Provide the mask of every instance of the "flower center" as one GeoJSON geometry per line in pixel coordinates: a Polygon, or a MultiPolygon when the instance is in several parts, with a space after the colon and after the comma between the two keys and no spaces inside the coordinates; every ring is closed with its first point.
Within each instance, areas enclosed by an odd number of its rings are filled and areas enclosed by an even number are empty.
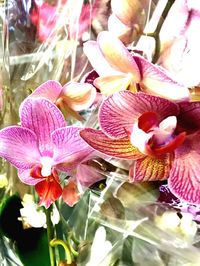
{"type": "Polygon", "coordinates": [[[137,122],[133,126],[132,132],[130,138],[132,145],[138,148],[141,153],[148,155],[159,155],[171,152],[175,149],[182,144],[185,139],[185,134],[184,132],[176,136],[175,132],[177,125],[177,118],[174,116],[170,116],[166,118],[159,123],[158,117],[156,113],[152,112],[146,112],[139,117],[137,122]]]}

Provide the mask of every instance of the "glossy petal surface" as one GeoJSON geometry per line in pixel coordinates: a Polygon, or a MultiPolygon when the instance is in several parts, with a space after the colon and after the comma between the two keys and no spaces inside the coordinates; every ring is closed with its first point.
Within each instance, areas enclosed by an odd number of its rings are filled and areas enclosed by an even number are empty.
{"type": "Polygon", "coordinates": [[[133,74],[133,77],[135,82],[139,82],[141,78],[140,71],[136,62],[127,49],[119,39],[107,31],[106,31],[99,33],[97,41],[99,45],[101,51],[107,61],[112,67],[118,71],[125,73],[129,73],[133,74]]]}
{"type": "Polygon", "coordinates": [[[149,181],[164,180],[168,178],[170,169],[170,155],[166,155],[159,158],[158,158],[147,156],[144,158],[137,160],[131,168],[129,174],[131,180],[135,182],[140,181],[149,181]]]}
{"type": "Polygon", "coordinates": [[[175,156],[170,173],[169,178],[169,187],[176,196],[181,199],[187,202],[196,204],[200,204],[200,167],[199,169],[200,161],[200,132],[188,136],[186,140],[183,145],[178,148],[175,152],[175,156]]]}
{"type": "Polygon", "coordinates": [[[62,87],[60,83],[56,81],[52,80],[49,80],[38,87],[30,96],[31,97],[43,97],[48,99],[53,102],[56,102],[62,90],[62,87]]]}
{"type": "Polygon", "coordinates": [[[18,168],[27,169],[31,168],[34,164],[39,162],[41,156],[38,148],[37,137],[34,132],[28,129],[16,126],[12,126],[1,130],[0,133],[0,156],[7,160],[11,163],[16,167],[18,168]]]}
{"type": "Polygon", "coordinates": [[[142,74],[141,82],[140,84],[144,91],[151,94],[163,97],[170,100],[176,101],[180,101],[189,100],[189,92],[188,88],[185,87],[176,82],[161,68],[147,61],[147,60],[140,56],[134,56],[134,58],[137,63],[142,74]]]}
{"type": "Polygon", "coordinates": [[[35,185],[35,189],[37,192],[40,198],[40,200],[39,205],[43,205],[47,208],[54,202],[62,195],[62,189],[59,183],[56,181],[55,180],[50,182],[48,180],[44,180],[35,185]]]}
{"type": "Polygon", "coordinates": [[[65,97],[64,98],[69,107],[75,111],[80,111],[86,109],[90,107],[94,101],[96,97],[96,90],[91,84],[85,83],[77,83],[73,82],[65,85],[62,92],[61,97],[65,97]]]}
{"type": "Polygon", "coordinates": [[[18,176],[20,180],[24,183],[28,185],[35,185],[40,182],[44,180],[46,178],[34,178],[30,176],[31,169],[19,169],[18,172],[18,176]]]}
{"type": "Polygon", "coordinates": [[[41,154],[45,156],[46,155],[51,156],[52,154],[51,133],[55,130],[66,125],[66,123],[62,114],[58,108],[54,104],[48,100],[44,98],[27,98],[22,104],[20,108],[20,114],[21,122],[22,126],[30,129],[36,134],[38,141],[41,154]]]}
{"type": "MultiPolygon", "coordinates": [[[[95,78],[94,85],[98,88],[99,88],[102,94],[106,96],[109,96],[116,92],[123,91],[121,90],[125,90],[130,86],[132,79],[133,78],[129,75],[121,74],[122,75],[117,75],[104,77],[100,77],[96,79],[95,78]]],[[[136,89],[135,87],[135,91],[136,93],[136,89]]]]}
{"type": "Polygon", "coordinates": [[[189,133],[200,129],[200,102],[184,102],[179,104],[180,108],[180,114],[178,117],[178,121],[179,127],[188,132],[189,133]]]}
{"type": "Polygon", "coordinates": [[[52,142],[54,146],[54,156],[53,158],[54,162],[60,170],[66,171],[71,169],[75,167],[85,158],[92,152],[93,152],[93,149],[80,137],[79,133],[81,129],[82,128],[76,127],[67,127],[63,128],[60,128],[53,132],[52,137],[52,142]]]}
{"type": "Polygon", "coordinates": [[[155,112],[158,116],[158,123],[168,116],[173,115],[178,115],[179,109],[177,105],[165,99],[158,97],[149,95],[144,93],[140,93],[134,94],[128,91],[122,91],[107,98],[102,104],[99,115],[99,122],[102,129],[105,133],[111,137],[116,138],[121,138],[127,136],[127,132],[130,132],[134,123],[143,113],[150,112],[155,112]]]}
{"type": "Polygon", "coordinates": [[[92,66],[99,75],[102,76],[112,75],[116,73],[116,70],[112,68],[112,67],[107,61],[101,51],[97,42],[93,41],[89,41],[84,44],[84,52],[88,58],[92,66]]]}
{"type": "Polygon", "coordinates": [[[112,139],[108,137],[99,130],[92,129],[88,128],[86,128],[80,132],[80,136],[93,148],[98,151],[110,156],[118,158],[127,159],[136,159],[140,158],[144,156],[138,151],[139,150],[132,145],[131,145],[130,141],[128,138],[116,139],[112,139]]]}
{"type": "Polygon", "coordinates": [[[73,180],[69,180],[68,184],[64,187],[62,194],[63,201],[68,205],[71,207],[72,207],[78,202],[80,198],[80,194],[79,192],[76,184],[73,180]]]}

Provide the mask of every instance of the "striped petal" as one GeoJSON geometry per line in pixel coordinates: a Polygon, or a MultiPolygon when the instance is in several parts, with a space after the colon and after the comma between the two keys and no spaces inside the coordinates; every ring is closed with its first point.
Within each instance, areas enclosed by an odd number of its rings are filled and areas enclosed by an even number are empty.
{"type": "Polygon", "coordinates": [[[183,145],[178,148],[175,152],[175,156],[170,173],[168,183],[170,189],[176,196],[184,201],[195,204],[200,204],[200,167],[199,169],[200,161],[200,132],[190,135],[186,140],[183,145]]]}
{"type": "Polygon", "coordinates": [[[134,56],[134,58],[137,63],[140,67],[140,70],[142,74],[142,79],[140,83],[141,86],[143,90],[151,94],[163,97],[170,100],[179,102],[187,100],[188,101],[190,97],[189,90],[189,89],[181,85],[172,79],[165,71],[165,70],[151,63],[144,58],[140,56],[134,56]]]}
{"type": "Polygon", "coordinates": [[[56,81],[52,80],[49,80],[38,87],[29,97],[43,97],[48,99],[53,102],[56,102],[62,90],[62,87],[60,83],[56,81]]]}
{"type": "Polygon", "coordinates": [[[0,133],[0,157],[2,157],[7,160],[16,167],[20,169],[28,169],[32,168],[34,164],[39,163],[40,161],[41,156],[38,148],[37,137],[34,132],[28,129],[20,127],[15,126],[11,126],[1,130],[0,133]]]}
{"type": "Polygon", "coordinates": [[[44,155],[51,156],[52,154],[51,133],[55,130],[66,125],[64,117],[60,111],[53,103],[48,100],[44,98],[28,98],[20,105],[20,117],[22,126],[28,128],[33,131],[36,135],[38,139],[39,144],[39,148],[43,156],[44,155]]]}
{"type": "Polygon", "coordinates": [[[18,172],[18,176],[20,180],[24,183],[28,185],[35,185],[40,182],[46,179],[44,178],[35,178],[31,176],[30,175],[31,169],[19,169],[18,172]]]}
{"type": "Polygon", "coordinates": [[[137,64],[132,56],[127,49],[120,40],[109,32],[108,31],[104,31],[99,34],[97,40],[98,43],[101,51],[107,61],[112,67],[118,71],[125,73],[129,73],[133,74],[135,82],[139,82],[141,78],[140,71],[137,64]]]}
{"type": "Polygon", "coordinates": [[[111,139],[101,132],[103,131],[87,128],[80,132],[80,136],[94,149],[102,153],[113,157],[125,159],[135,159],[143,157],[143,155],[138,151],[139,150],[132,145],[131,145],[130,141],[128,138],[116,139],[118,140],[111,139]]]}
{"type": "Polygon", "coordinates": [[[54,145],[54,158],[53,156],[54,164],[58,166],[56,167],[63,171],[67,171],[71,169],[76,167],[80,162],[90,154],[94,150],[80,137],[79,133],[81,129],[82,128],[76,127],[65,127],[55,130],[52,134],[52,142],[54,145]]]}
{"type": "Polygon", "coordinates": [[[74,83],[69,83],[64,86],[63,89],[61,96],[61,98],[63,97],[70,108],[75,111],[81,111],[90,107],[94,101],[96,97],[96,90],[91,84],[87,83],[82,83],[72,82],[74,83]]]}
{"type": "Polygon", "coordinates": [[[99,121],[101,128],[105,134],[111,137],[116,138],[121,138],[127,136],[127,132],[131,131],[134,123],[143,113],[150,112],[155,112],[158,117],[158,123],[162,121],[165,118],[172,115],[177,115],[179,111],[178,105],[167,100],[162,98],[150,95],[143,93],[132,93],[129,91],[122,91],[109,97],[102,103],[99,114],[99,121]]]}
{"type": "Polygon", "coordinates": [[[135,182],[140,181],[149,181],[164,180],[168,178],[170,169],[170,165],[171,159],[169,154],[158,158],[154,157],[147,156],[144,158],[137,160],[131,168],[129,172],[129,174],[131,181],[135,182]]]}
{"type": "Polygon", "coordinates": [[[179,104],[180,108],[180,114],[178,117],[178,123],[179,127],[180,127],[188,132],[193,132],[200,129],[200,102],[184,102],[179,104]]]}

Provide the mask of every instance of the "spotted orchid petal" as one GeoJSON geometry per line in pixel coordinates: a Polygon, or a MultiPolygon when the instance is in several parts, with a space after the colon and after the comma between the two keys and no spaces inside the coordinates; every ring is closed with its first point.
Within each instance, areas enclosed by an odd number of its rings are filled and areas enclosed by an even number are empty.
{"type": "Polygon", "coordinates": [[[64,86],[62,92],[61,97],[63,97],[65,101],[72,110],[77,111],[81,111],[90,107],[94,101],[96,97],[96,91],[95,87],[88,83],[82,83],[72,82],[74,83],[69,83],[64,86]]]}
{"type": "Polygon", "coordinates": [[[68,184],[63,188],[62,197],[64,202],[71,207],[72,207],[78,202],[80,198],[80,194],[77,187],[76,183],[72,180],[69,180],[68,184]]]}
{"type": "Polygon", "coordinates": [[[200,144],[199,140],[200,136],[200,132],[196,133],[188,136],[183,145],[182,145],[177,149],[175,150],[175,154],[170,173],[168,183],[170,189],[176,196],[184,201],[195,204],[200,204],[200,167],[199,169],[200,161],[200,144]]]}
{"type": "Polygon", "coordinates": [[[188,101],[190,97],[189,90],[188,88],[178,83],[171,78],[164,69],[151,63],[143,57],[134,55],[134,58],[139,67],[140,70],[142,74],[142,78],[140,84],[143,90],[151,94],[163,97],[170,100],[179,102],[182,101],[188,101]]]}
{"type": "Polygon", "coordinates": [[[97,42],[93,41],[89,41],[85,43],[83,48],[84,52],[89,60],[92,66],[95,70],[100,76],[105,76],[112,75],[116,74],[116,70],[108,63],[101,51],[97,42]]]}
{"type": "Polygon", "coordinates": [[[51,138],[52,138],[52,142],[54,146],[54,151],[53,160],[55,165],[57,165],[57,168],[61,170],[62,171],[67,171],[71,169],[76,167],[80,162],[90,154],[94,150],[80,137],[79,133],[81,129],[82,128],[76,127],[66,127],[55,130],[54,133],[53,131],[51,138]]]}
{"type": "Polygon", "coordinates": [[[184,130],[188,133],[193,132],[200,129],[200,111],[199,113],[200,107],[200,102],[183,102],[179,104],[180,108],[180,114],[178,117],[178,124],[180,128],[184,130]]]}
{"type": "Polygon", "coordinates": [[[56,81],[52,80],[49,80],[38,87],[29,97],[43,97],[55,103],[59,96],[62,91],[62,87],[60,83],[56,81]]]}
{"type": "Polygon", "coordinates": [[[125,159],[136,159],[140,158],[144,156],[138,151],[139,150],[132,145],[131,144],[129,138],[113,139],[107,137],[104,133],[99,130],[91,129],[89,128],[85,128],[87,129],[81,130],[80,135],[92,148],[102,153],[113,157],[125,159]]]}
{"type": "Polygon", "coordinates": [[[7,160],[16,167],[18,168],[27,169],[31,168],[34,164],[39,162],[41,156],[38,148],[37,137],[35,133],[30,130],[26,128],[15,126],[11,126],[0,130],[0,156],[7,160]]]}
{"type": "Polygon", "coordinates": [[[116,92],[123,91],[121,90],[125,90],[128,88],[135,92],[137,91],[136,86],[134,86],[130,83],[132,83],[132,76],[124,74],[120,74],[122,75],[117,75],[104,77],[100,77],[95,79],[94,84],[97,88],[99,88],[102,94],[106,96],[109,96],[116,92]]]}
{"type": "Polygon", "coordinates": [[[38,140],[40,153],[44,156],[51,156],[52,152],[51,133],[55,130],[66,125],[64,117],[60,111],[53,103],[48,100],[44,98],[28,98],[20,105],[20,115],[21,125],[33,131],[36,135],[38,140]]]}
{"type": "Polygon", "coordinates": [[[113,138],[121,138],[127,136],[127,132],[131,132],[133,125],[142,114],[148,112],[155,112],[158,116],[158,123],[162,121],[166,117],[173,115],[177,115],[179,111],[178,105],[167,100],[162,98],[150,95],[143,93],[132,93],[129,91],[122,91],[107,98],[102,104],[100,110],[99,117],[99,121],[101,128],[105,134],[113,138]]]}
{"type": "Polygon", "coordinates": [[[127,49],[119,39],[107,31],[106,31],[99,33],[97,40],[98,43],[101,51],[108,63],[115,69],[123,73],[129,73],[133,74],[133,77],[135,82],[139,82],[141,78],[140,71],[134,59],[127,49]]]}
{"type": "Polygon", "coordinates": [[[62,195],[62,189],[59,183],[55,180],[54,180],[50,182],[47,180],[43,180],[35,185],[35,189],[37,192],[40,198],[40,200],[39,205],[43,205],[47,208],[54,202],[62,195]]]}
{"type": "Polygon", "coordinates": [[[137,182],[138,181],[149,181],[164,180],[168,178],[170,169],[171,159],[170,155],[168,154],[158,158],[154,157],[147,156],[143,158],[136,161],[135,161],[134,165],[130,168],[129,174],[131,181],[137,182]]]}
{"type": "Polygon", "coordinates": [[[46,179],[44,178],[35,178],[31,176],[30,175],[31,169],[18,169],[18,176],[20,180],[24,183],[28,185],[35,185],[40,182],[46,179]]]}

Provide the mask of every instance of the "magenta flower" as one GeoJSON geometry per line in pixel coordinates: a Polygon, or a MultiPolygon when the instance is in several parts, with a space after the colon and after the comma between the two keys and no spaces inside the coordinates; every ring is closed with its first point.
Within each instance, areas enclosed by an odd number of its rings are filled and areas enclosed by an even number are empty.
{"type": "Polygon", "coordinates": [[[100,109],[99,120],[101,130],[89,129],[85,129],[81,131],[81,137],[92,147],[98,151],[113,157],[131,160],[136,160],[130,170],[130,177],[131,181],[144,181],[161,180],[169,178],[169,185],[173,193],[184,200],[193,203],[200,204],[200,186],[198,182],[200,174],[198,168],[200,157],[198,138],[200,134],[200,102],[184,102],[179,105],[168,100],[158,97],[149,95],[141,92],[134,94],[128,91],[122,91],[107,98],[102,104],[100,109]]]}
{"type": "Polygon", "coordinates": [[[59,198],[62,194],[62,189],[59,180],[58,172],[61,171],[67,172],[74,168],[76,168],[79,163],[93,151],[80,137],[79,134],[80,128],[71,126],[67,127],[64,117],[58,108],[48,100],[44,98],[28,98],[21,104],[20,111],[20,116],[21,126],[13,126],[5,128],[0,131],[0,156],[7,160],[18,169],[19,177],[23,183],[30,185],[34,185],[36,190],[40,197],[40,204],[44,204],[48,208],[50,204],[59,198]]]}
{"type": "Polygon", "coordinates": [[[136,93],[139,84],[140,89],[150,94],[161,96],[168,99],[176,101],[189,100],[189,90],[185,87],[179,84],[170,77],[165,70],[156,65],[153,64],[141,56],[135,54],[131,55],[121,41],[108,32],[101,32],[98,36],[97,41],[88,41],[84,47],[84,51],[93,67],[99,75],[100,77],[94,80],[94,85],[101,90],[102,93],[108,96],[118,91],[128,89],[136,93]]]}
{"type": "Polygon", "coordinates": [[[90,107],[93,103],[96,97],[96,90],[91,84],[87,83],[81,83],[73,82],[65,84],[62,88],[61,84],[58,82],[53,80],[49,80],[38,87],[30,96],[31,97],[44,97],[48,99],[54,103],[67,115],[71,115],[80,120],[83,118],[77,113],[90,107]]]}

